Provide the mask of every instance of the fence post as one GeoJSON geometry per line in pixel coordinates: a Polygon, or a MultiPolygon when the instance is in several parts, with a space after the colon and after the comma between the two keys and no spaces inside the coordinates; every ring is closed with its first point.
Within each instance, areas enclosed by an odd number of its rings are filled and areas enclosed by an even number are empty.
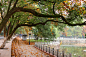
{"type": "Polygon", "coordinates": [[[69,53],[69,57],[72,57],[71,54],[72,53],[69,53]]]}
{"type": "Polygon", "coordinates": [[[53,49],[53,53],[52,53],[54,56],[54,47],[53,49]]]}
{"type": "Polygon", "coordinates": [[[59,49],[57,49],[57,57],[60,57],[58,55],[59,49]]]}
{"type": "Polygon", "coordinates": [[[67,57],[67,55],[65,56],[67,57]]]}
{"type": "Polygon", "coordinates": [[[49,48],[49,55],[50,53],[50,46],[49,48]]]}
{"type": "Polygon", "coordinates": [[[41,51],[42,49],[42,43],[41,45],[41,51]]]}
{"type": "Polygon", "coordinates": [[[44,50],[44,44],[43,46],[43,52],[44,50]]]}
{"type": "Polygon", "coordinates": [[[35,45],[37,48],[37,43],[35,41],[35,45]]]}
{"type": "Polygon", "coordinates": [[[37,46],[38,49],[38,44],[36,44],[37,46]]]}
{"type": "Polygon", "coordinates": [[[62,57],[64,57],[64,51],[62,51],[62,57]]]}
{"type": "Polygon", "coordinates": [[[46,53],[47,51],[47,45],[46,47],[46,53]]]}
{"type": "Polygon", "coordinates": [[[38,43],[36,47],[38,48],[38,43]]]}
{"type": "Polygon", "coordinates": [[[48,42],[47,40],[47,44],[48,46],[48,42]]]}
{"type": "Polygon", "coordinates": [[[40,48],[40,43],[39,45],[39,50],[40,48]]]}

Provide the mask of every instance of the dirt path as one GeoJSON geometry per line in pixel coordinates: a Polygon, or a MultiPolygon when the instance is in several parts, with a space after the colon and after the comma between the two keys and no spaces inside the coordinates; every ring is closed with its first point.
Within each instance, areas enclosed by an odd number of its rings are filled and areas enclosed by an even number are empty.
{"type": "Polygon", "coordinates": [[[24,44],[26,43],[19,38],[17,38],[13,40],[12,45],[12,55],[11,53],[12,57],[18,56],[16,57],[51,57],[49,55],[37,49],[32,45],[30,45],[24,44]]]}

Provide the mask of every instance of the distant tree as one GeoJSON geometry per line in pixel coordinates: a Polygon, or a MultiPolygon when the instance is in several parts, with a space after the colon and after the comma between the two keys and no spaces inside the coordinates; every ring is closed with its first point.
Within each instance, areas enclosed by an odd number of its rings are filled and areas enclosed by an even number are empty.
{"type": "Polygon", "coordinates": [[[49,23],[44,24],[46,25],[37,25],[33,30],[33,32],[37,39],[37,37],[38,37],[46,39],[47,38],[51,40],[53,40],[53,38],[57,38],[54,36],[56,36],[55,31],[53,27],[50,27],[49,23]]]}
{"type": "Polygon", "coordinates": [[[83,31],[82,27],[78,26],[72,27],[68,27],[68,25],[65,29],[67,30],[64,30],[64,35],[67,31],[67,36],[69,36],[76,37],[74,36],[78,37],[82,37],[82,29],[83,31]],[[66,31],[66,32],[65,33],[65,31],[66,31]]]}
{"type": "Polygon", "coordinates": [[[86,31],[86,26],[83,26],[82,36],[85,37],[86,31]]]}

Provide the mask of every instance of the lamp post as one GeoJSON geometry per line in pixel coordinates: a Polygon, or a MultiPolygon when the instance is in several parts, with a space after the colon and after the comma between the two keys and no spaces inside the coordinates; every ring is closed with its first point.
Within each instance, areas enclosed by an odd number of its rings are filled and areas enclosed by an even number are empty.
{"type": "Polygon", "coordinates": [[[30,44],[30,38],[31,34],[29,34],[29,46],[30,44]]]}

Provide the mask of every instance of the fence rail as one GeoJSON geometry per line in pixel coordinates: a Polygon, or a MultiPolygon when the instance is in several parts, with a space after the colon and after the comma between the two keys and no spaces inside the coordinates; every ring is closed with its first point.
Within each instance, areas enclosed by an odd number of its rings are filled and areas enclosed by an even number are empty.
{"type": "MultiPolygon", "coordinates": [[[[72,54],[71,53],[66,54],[65,51],[62,50],[61,52],[59,49],[51,48],[51,47],[49,47],[48,45],[46,45],[47,43],[44,42],[40,42],[40,43],[38,42],[36,42],[34,46],[37,48],[51,55],[55,56],[55,57],[72,57],[72,54]]],[[[81,56],[78,56],[78,57],[81,57],[81,56]]],[[[49,43],[48,44],[49,44],[49,43]]]]}

